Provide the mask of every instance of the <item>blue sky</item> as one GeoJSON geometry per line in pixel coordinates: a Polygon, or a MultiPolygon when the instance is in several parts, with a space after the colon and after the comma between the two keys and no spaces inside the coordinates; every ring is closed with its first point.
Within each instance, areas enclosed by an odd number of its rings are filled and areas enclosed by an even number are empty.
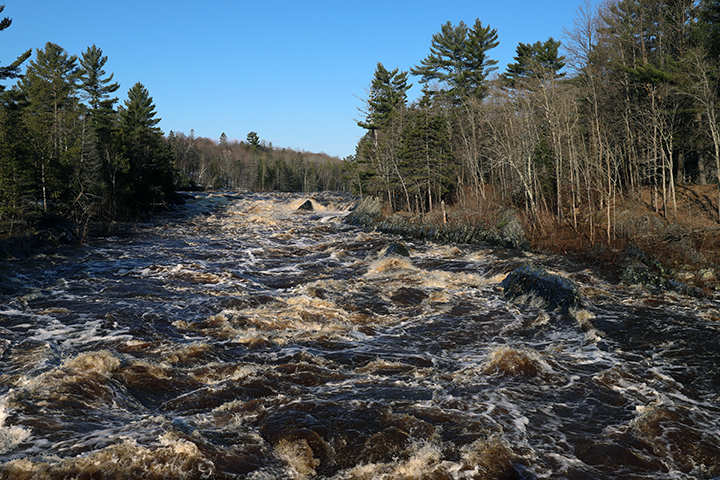
{"type": "MultiPolygon", "coordinates": [[[[429,54],[432,37],[445,22],[473,24],[476,18],[498,30],[500,45],[489,53],[502,72],[513,58],[518,42],[529,43],[549,38],[562,39],[563,28],[571,29],[582,0],[408,1],[279,1],[269,0],[239,1],[130,0],[116,1],[80,0],[0,0],[7,6],[1,15],[11,17],[14,23],[0,34],[0,65],[7,65],[28,48],[43,48],[48,40],[78,56],[94,43],[109,57],[105,68],[122,85],[117,95],[122,103],[133,84],[142,82],[153,97],[164,133],[174,131],[217,139],[224,131],[229,138],[243,140],[251,130],[273,145],[345,157],[351,154],[364,131],[355,124],[378,61],[389,69],[410,70],[429,54]]],[[[418,78],[412,77],[411,100],[419,94],[418,78]]]]}

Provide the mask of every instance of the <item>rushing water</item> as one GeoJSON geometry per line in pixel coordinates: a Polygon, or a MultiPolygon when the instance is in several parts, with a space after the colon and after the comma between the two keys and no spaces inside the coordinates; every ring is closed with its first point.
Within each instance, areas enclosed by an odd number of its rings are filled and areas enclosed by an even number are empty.
{"type": "Polygon", "coordinates": [[[489,247],[406,242],[413,250],[410,258],[384,254],[394,238],[343,224],[349,198],[318,194],[314,212],[297,212],[299,195],[203,195],[163,222],[141,226],[137,232],[61,249],[58,254],[0,262],[0,478],[81,478],[586,479],[720,479],[720,304],[716,298],[699,300],[672,293],[652,295],[641,289],[614,285],[566,260],[489,247]],[[529,259],[573,281],[582,289],[584,309],[562,314],[505,301],[500,283],[506,274],[529,259]]]}

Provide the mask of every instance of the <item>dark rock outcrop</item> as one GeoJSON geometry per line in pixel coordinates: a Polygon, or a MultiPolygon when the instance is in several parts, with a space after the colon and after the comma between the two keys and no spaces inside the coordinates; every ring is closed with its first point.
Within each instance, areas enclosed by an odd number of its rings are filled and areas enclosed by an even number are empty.
{"type": "Polygon", "coordinates": [[[398,235],[408,238],[448,243],[488,244],[523,250],[530,250],[523,228],[516,211],[512,209],[507,209],[502,212],[496,225],[474,225],[462,223],[458,224],[427,224],[408,219],[406,215],[397,213],[386,217],[382,215],[383,203],[376,197],[367,197],[360,202],[345,218],[346,223],[360,227],[371,228],[383,233],[398,235]]]}
{"type": "Polygon", "coordinates": [[[400,242],[394,242],[389,245],[385,248],[384,256],[396,255],[397,256],[410,257],[410,249],[404,244],[400,242]]]}
{"type": "Polygon", "coordinates": [[[45,214],[38,218],[34,223],[31,230],[21,235],[10,237],[0,241],[0,258],[25,258],[39,252],[45,252],[63,245],[78,243],[77,226],[72,222],[56,215],[45,214]]]}
{"type": "Polygon", "coordinates": [[[505,298],[512,301],[550,310],[558,309],[566,311],[570,308],[581,306],[581,297],[578,287],[569,280],[563,277],[549,273],[543,269],[531,263],[526,263],[509,274],[501,283],[505,298]]]}
{"type": "Polygon", "coordinates": [[[633,239],[662,237],[665,233],[668,224],[659,214],[652,212],[646,212],[639,208],[618,211],[615,220],[615,230],[618,235],[633,239]]]}
{"type": "Polygon", "coordinates": [[[658,259],[634,246],[628,246],[625,251],[627,262],[621,273],[621,278],[626,284],[633,285],[639,285],[649,289],[659,291],[668,290],[687,295],[698,297],[704,296],[704,292],[701,288],[683,283],[673,278],[674,272],[663,265],[658,259]]]}
{"type": "Polygon", "coordinates": [[[520,221],[516,210],[509,208],[502,212],[500,219],[497,225],[499,239],[501,245],[507,246],[522,250],[529,250],[529,245],[526,238],[524,229],[520,221]]]}
{"type": "Polygon", "coordinates": [[[314,211],[314,207],[312,201],[309,199],[302,204],[296,209],[299,211],[314,211]]]}
{"type": "Polygon", "coordinates": [[[366,197],[356,205],[345,218],[345,222],[355,226],[370,227],[381,217],[382,211],[382,202],[376,197],[366,197]]]}

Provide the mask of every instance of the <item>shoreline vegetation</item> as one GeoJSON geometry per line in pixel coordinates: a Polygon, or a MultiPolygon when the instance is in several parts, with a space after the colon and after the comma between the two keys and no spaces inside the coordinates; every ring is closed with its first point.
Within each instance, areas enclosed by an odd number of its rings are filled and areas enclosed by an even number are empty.
{"type": "Polygon", "coordinates": [[[453,241],[488,242],[511,247],[526,246],[536,252],[558,253],[593,267],[614,281],[701,296],[717,289],[720,212],[720,2],[714,0],[667,2],[651,0],[618,0],[580,5],[573,26],[565,30],[561,41],[551,38],[517,46],[515,59],[500,72],[492,54],[500,38],[497,30],[477,19],[472,23],[445,23],[430,40],[429,54],[407,70],[377,64],[358,123],[366,131],[347,167],[354,194],[382,201],[381,213],[368,223],[359,216],[354,220],[388,232],[453,241]],[[423,87],[419,99],[408,99],[411,78],[423,87]]]}
{"type": "MultiPolygon", "coordinates": [[[[580,212],[581,224],[577,229],[571,224],[559,225],[550,218],[543,224],[531,221],[526,213],[508,204],[488,202],[483,209],[465,208],[458,204],[446,205],[421,215],[403,211],[393,211],[388,204],[377,197],[359,197],[344,221],[348,224],[406,238],[446,243],[492,245],[540,254],[556,255],[567,258],[583,268],[590,268],[611,282],[642,286],[658,293],[669,291],[701,297],[720,289],[720,227],[712,219],[715,208],[710,196],[714,186],[684,186],[679,189],[679,203],[684,213],[673,221],[667,221],[653,211],[651,205],[633,201],[618,202],[614,214],[616,235],[609,243],[602,233],[606,227],[599,221],[593,225],[597,231],[591,236],[589,214],[580,212]]],[[[43,215],[35,219],[33,226],[21,234],[0,238],[0,259],[25,258],[36,254],[53,252],[63,245],[81,244],[84,239],[78,236],[78,226],[70,220],[56,215],[43,215]]],[[[133,222],[117,222],[109,231],[101,225],[93,225],[89,237],[98,237],[109,234],[126,234],[136,229],[133,222]]],[[[179,206],[193,198],[192,192],[177,192],[179,206]]],[[[172,208],[157,215],[171,212],[172,208]]]]}
{"type": "Polygon", "coordinates": [[[367,197],[359,201],[356,207],[346,218],[347,223],[402,237],[450,243],[486,244],[522,250],[534,253],[563,256],[582,266],[592,269],[612,283],[640,285],[656,292],[671,291],[701,297],[720,289],[720,226],[713,220],[714,206],[710,196],[715,186],[682,186],[679,191],[678,204],[684,214],[669,222],[653,211],[650,204],[628,200],[616,203],[614,236],[610,241],[602,234],[607,227],[599,221],[593,224],[594,234],[588,229],[591,223],[588,212],[577,213],[582,220],[577,228],[568,222],[559,226],[551,217],[544,223],[532,222],[527,214],[506,204],[489,202],[484,208],[485,216],[478,209],[468,209],[456,204],[420,215],[403,212],[394,212],[377,197],[367,197]]]}

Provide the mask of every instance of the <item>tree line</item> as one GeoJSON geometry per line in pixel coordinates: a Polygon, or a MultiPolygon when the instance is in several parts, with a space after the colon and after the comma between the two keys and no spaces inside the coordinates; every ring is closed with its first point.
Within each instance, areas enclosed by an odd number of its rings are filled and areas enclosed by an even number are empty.
{"type": "MultiPolygon", "coordinates": [[[[311,191],[325,189],[344,189],[342,160],[327,155],[273,148],[251,131],[246,142],[229,141],[223,132],[219,142],[172,132],[166,137],[159,127],[156,106],[147,88],[140,81],[131,87],[122,103],[115,94],[121,87],[105,69],[108,58],[96,44],[89,47],[80,55],[72,55],[58,45],[48,41],[43,49],[27,50],[8,66],[0,66],[0,80],[18,80],[10,88],[0,85],[0,236],[21,233],[43,218],[54,215],[70,220],[76,225],[78,238],[84,238],[92,225],[107,229],[115,221],[133,220],[178,200],[175,190],[186,188],[228,188],[257,190],[311,191]]],[[[11,26],[12,20],[6,17],[0,21],[0,32],[11,26]]]]}
{"type": "Polygon", "coordinates": [[[343,162],[338,158],[322,153],[313,153],[286,148],[278,148],[260,138],[257,132],[249,132],[245,141],[229,140],[224,131],[217,142],[211,138],[195,137],[193,130],[189,134],[170,132],[167,139],[174,152],[179,173],[179,188],[190,190],[195,189],[198,185],[215,189],[224,188],[236,190],[263,191],[308,192],[327,190],[349,190],[348,182],[344,177],[343,162]]]}
{"type": "Polygon", "coordinates": [[[573,28],[565,30],[565,44],[552,38],[517,46],[514,61],[501,72],[489,54],[499,44],[497,31],[477,20],[471,25],[445,23],[432,38],[429,55],[408,71],[390,70],[378,62],[358,124],[366,130],[347,166],[347,175],[356,194],[381,196],[395,208],[425,213],[443,200],[455,201],[482,211],[491,196],[522,207],[533,221],[548,218],[578,226],[578,211],[588,212],[587,222],[602,216],[607,235],[612,236],[613,208],[619,196],[637,199],[643,189],[651,189],[655,211],[667,217],[676,215],[675,186],[680,183],[717,183],[720,189],[720,131],[718,121],[720,82],[720,0],[618,0],[580,6],[573,28]],[[423,89],[418,100],[408,103],[409,75],[417,77],[423,89]]]}
{"type": "MultiPolygon", "coordinates": [[[[20,231],[39,216],[58,215],[75,222],[80,237],[85,235],[91,221],[107,224],[115,220],[134,218],[170,201],[175,187],[174,156],[157,125],[159,121],[153,100],[145,86],[140,81],[130,88],[121,106],[115,94],[121,86],[104,69],[108,57],[94,44],[79,55],[73,55],[50,41],[41,49],[27,51],[0,73],[1,79],[19,79],[10,89],[0,86],[0,231],[9,234],[20,231]],[[20,72],[20,65],[29,59],[25,72],[20,72]]],[[[2,29],[9,27],[12,21],[6,17],[2,22],[2,29]]]]}

